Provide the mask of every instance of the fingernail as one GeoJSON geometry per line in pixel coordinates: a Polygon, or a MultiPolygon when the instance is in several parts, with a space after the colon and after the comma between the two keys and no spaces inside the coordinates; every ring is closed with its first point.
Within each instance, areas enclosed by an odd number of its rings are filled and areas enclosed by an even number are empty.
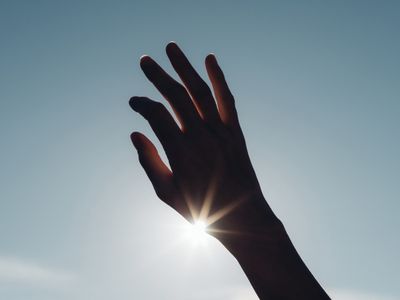
{"type": "Polygon", "coordinates": [[[214,53],[210,53],[211,56],[214,61],[217,62],[217,59],[215,54],[214,53]]]}
{"type": "Polygon", "coordinates": [[[139,145],[139,133],[137,132],[133,132],[130,136],[132,142],[135,148],[138,149],[139,145]]]}
{"type": "Polygon", "coordinates": [[[152,58],[150,56],[146,55],[142,55],[140,58],[140,65],[148,65],[154,62],[152,58]]]}
{"type": "Polygon", "coordinates": [[[169,43],[168,41],[167,47],[178,47],[176,42],[174,41],[170,41],[169,43]]]}
{"type": "Polygon", "coordinates": [[[172,41],[168,43],[166,47],[166,51],[169,52],[176,54],[179,53],[179,48],[177,44],[175,43],[177,42],[172,41]]]}
{"type": "Polygon", "coordinates": [[[145,57],[150,57],[148,55],[144,54],[140,56],[139,61],[143,61],[141,60],[145,59],[145,57]]]}
{"type": "Polygon", "coordinates": [[[210,53],[207,57],[208,60],[211,60],[211,62],[217,64],[217,62],[216,55],[214,53],[210,53]]]}
{"type": "Polygon", "coordinates": [[[140,97],[135,96],[133,97],[131,97],[129,101],[129,104],[132,109],[136,111],[137,109],[137,99],[140,97]]]}

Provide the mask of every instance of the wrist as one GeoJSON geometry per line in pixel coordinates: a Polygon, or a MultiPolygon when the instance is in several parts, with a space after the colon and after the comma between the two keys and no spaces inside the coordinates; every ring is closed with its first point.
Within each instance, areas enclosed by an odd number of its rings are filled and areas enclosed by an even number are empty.
{"type": "Polygon", "coordinates": [[[278,256],[285,252],[291,251],[294,247],[291,242],[281,221],[274,215],[263,221],[250,223],[250,226],[243,226],[240,231],[238,231],[232,234],[226,234],[218,238],[219,240],[230,253],[239,261],[244,257],[252,256],[255,257],[259,254],[266,252],[273,254],[273,256],[278,256]]]}
{"type": "Polygon", "coordinates": [[[274,214],[267,203],[261,192],[260,192],[253,195],[253,196],[236,207],[236,209],[209,226],[208,233],[216,238],[235,256],[237,252],[240,253],[242,248],[261,246],[265,246],[272,243],[277,244],[281,247],[287,246],[290,242],[283,225],[279,219],[274,214]]]}

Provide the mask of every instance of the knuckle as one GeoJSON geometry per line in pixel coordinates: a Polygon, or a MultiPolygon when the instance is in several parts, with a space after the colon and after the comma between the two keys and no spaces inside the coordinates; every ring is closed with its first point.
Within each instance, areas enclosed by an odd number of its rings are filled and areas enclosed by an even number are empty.
{"type": "Polygon", "coordinates": [[[149,113],[152,116],[160,116],[164,114],[166,110],[165,106],[162,103],[158,102],[153,102],[150,108],[149,113]]]}
{"type": "Polygon", "coordinates": [[[154,102],[154,106],[153,107],[154,111],[161,112],[163,112],[165,110],[165,106],[162,103],[158,102],[154,102]]]}
{"type": "Polygon", "coordinates": [[[209,87],[207,85],[203,84],[198,84],[193,87],[193,91],[196,97],[203,98],[209,97],[211,95],[211,91],[209,87]]]}
{"type": "Polygon", "coordinates": [[[223,95],[223,96],[226,100],[227,101],[228,101],[233,104],[235,103],[235,99],[233,95],[230,91],[231,90],[226,90],[223,95]]]}
{"type": "Polygon", "coordinates": [[[166,202],[168,198],[168,193],[164,190],[166,189],[155,188],[155,192],[158,198],[163,201],[166,202]]]}
{"type": "Polygon", "coordinates": [[[170,88],[171,93],[175,95],[182,95],[186,93],[186,90],[182,85],[178,83],[174,83],[170,88]]]}

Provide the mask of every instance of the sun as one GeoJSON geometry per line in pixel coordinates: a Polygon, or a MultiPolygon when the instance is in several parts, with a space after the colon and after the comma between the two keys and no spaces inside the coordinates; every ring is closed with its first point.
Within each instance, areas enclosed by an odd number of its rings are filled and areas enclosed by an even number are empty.
{"type": "Polygon", "coordinates": [[[206,245],[207,241],[209,237],[207,233],[207,223],[201,220],[197,220],[193,223],[188,223],[185,234],[186,239],[190,241],[193,245],[197,246],[198,245],[206,245]]]}
{"type": "Polygon", "coordinates": [[[206,234],[206,230],[207,226],[205,222],[200,220],[197,220],[192,226],[193,234],[197,236],[201,236],[206,234]]]}

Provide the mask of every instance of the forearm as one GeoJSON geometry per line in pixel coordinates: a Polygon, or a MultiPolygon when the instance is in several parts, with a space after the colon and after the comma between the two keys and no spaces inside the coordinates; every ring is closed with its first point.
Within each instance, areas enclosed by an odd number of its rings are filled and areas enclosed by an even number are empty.
{"type": "Polygon", "coordinates": [[[252,219],[249,226],[245,226],[235,234],[227,234],[219,239],[223,244],[234,256],[241,266],[260,299],[330,299],[308,269],[298,254],[285,230],[284,226],[271,212],[269,216],[267,212],[262,222],[258,216],[252,219]]]}

